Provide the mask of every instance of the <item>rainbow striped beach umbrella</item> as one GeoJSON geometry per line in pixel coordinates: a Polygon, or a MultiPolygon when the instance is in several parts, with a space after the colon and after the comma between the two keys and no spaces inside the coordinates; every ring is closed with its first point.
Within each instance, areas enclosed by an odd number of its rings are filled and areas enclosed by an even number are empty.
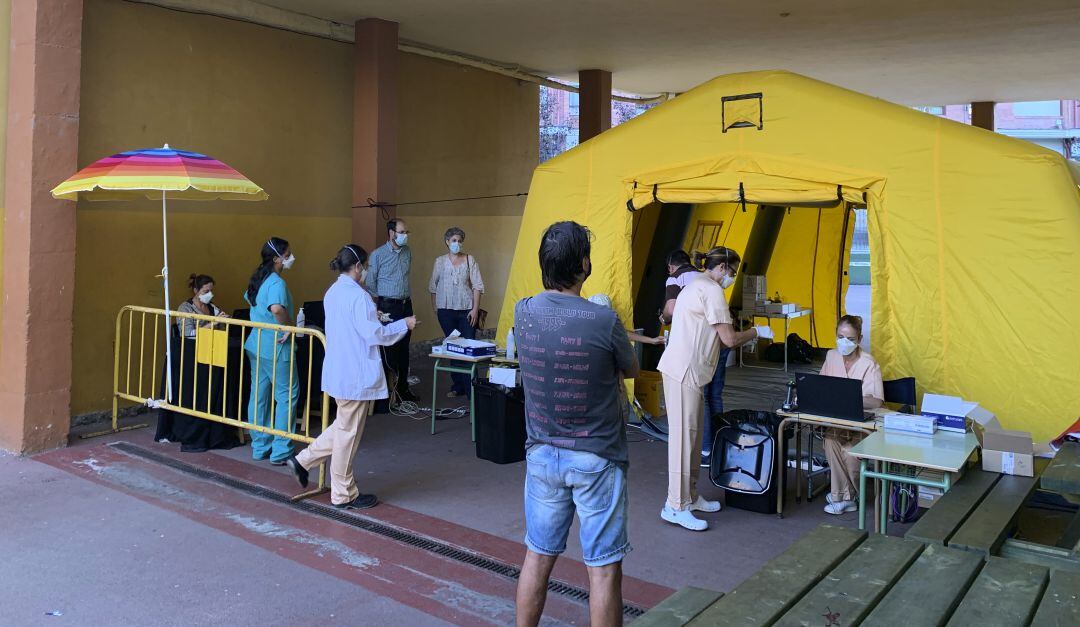
{"type": "MultiPolygon", "coordinates": [[[[166,338],[170,337],[171,323],[169,298],[168,261],[167,201],[171,199],[194,200],[238,200],[259,201],[269,199],[264,190],[235,170],[220,161],[199,153],[173,149],[166,143],[162,148],[127,151],[100,160],[84,168],[52,190],[54,198],[73,200],[81,198],[93,201],[128,200],[145,198],[155,200],[160,197],[162,204],[163,248],[163,267],[161,273],[164,287],[166,338]]],[[[172,400],[171,342],[166,340],[167,375],[166,398],[172,400]]]]}

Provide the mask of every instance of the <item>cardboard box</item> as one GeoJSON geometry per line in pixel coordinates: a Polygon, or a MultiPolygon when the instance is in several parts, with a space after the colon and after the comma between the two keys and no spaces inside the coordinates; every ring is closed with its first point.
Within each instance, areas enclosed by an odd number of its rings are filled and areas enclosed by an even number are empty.
{"type": "Polygon", "coordinates": [[[938,429],[963,433],[967,431],[967,416],[977,407],[979,403],[965,401],[959,397],[933,394],[926,393],[923,398],[920,415],[936,418],[938,429]]]}
{"type": "Polygon", "coordinates": [[[884,429],[888,431],[902,432],[923,435],[933,435],[937,429],[936,419],[928,416],[920,416],[893,412],[884,416],[884,429]]]}
{"type": "Polygon", "coordinates": [[[986,429],[983,436],[982,466],[985,471],[1021,476],[1032,477],[1034,468],[1034,448],[1031,434],[1027,432],[996,429],[986,429]]]}
{"type": "Polygon", "coordinates": [[[765,311],[772,314],[785,313],[795,313],[798,309],[798,305],[793,302],[771,302],[765,304],[765,311]]]}
{"type": "Polygon", "coordinates": [[[766,277],[762,275],[744,275],[743,289],[744,293],[759,294],[763,296],[767,293],[766,277]]]}
{"type": "Polygon", "coordinates": [[[993,413],[980,406],[975,408],[968,416],[969,425],[972,431],[976,436],[981,448],[984,442],[984,435],[986,430],[1001,430],[1002,427],[996,417],[993,413]]]}

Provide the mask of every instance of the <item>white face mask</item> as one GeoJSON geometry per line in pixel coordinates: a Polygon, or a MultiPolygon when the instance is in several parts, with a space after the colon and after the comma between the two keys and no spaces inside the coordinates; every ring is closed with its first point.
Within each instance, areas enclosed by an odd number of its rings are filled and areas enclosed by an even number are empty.
{"type": "Polygon", "coordinates": [[[857,343],[845,337],[837,338],[837,349],[842,356],[847,356],[853,353],[859,345],[857,343]]]}
{"type": "Polygon", "coordinates": [[[208,304],[212,301],[214,296],[212,292],[208,292],[203,294],[198,295],[198,299],[204,304],[208,304]]]}
{"type": "Polygon", "coordinates": [[[408,234],[404,233],[398,233],[395,238],[395,243],[399,246],[404,246],[407,242],[408,238],[408,234]]]}
{"type": "Polygon", "coordinates": [[[461,249],[461,242],[450,242],[448,245],[449,250],[452,254],[456,254],[460,253],[461,249]]]}
{"type": "Polygon", "coordinates": [[[731,287],[735,282],[735,278],[729,275],[724,275],[719,282],[719,285],[725,290],[731,287]]]}
{"type": "Polygon", "coordinates": [[[367,268],[363,268],[360,275],[360,283],[362,284],[366,282],[366,277],[367,279],[368,272],[367,268]]]}
{"type": "Polygon", "coordinates": [[[290,253],[289,257],[284,259],[282,262],[282,266],[285,270],[289,270],[294,264],[296,259],[294,255],[290,253]]]}

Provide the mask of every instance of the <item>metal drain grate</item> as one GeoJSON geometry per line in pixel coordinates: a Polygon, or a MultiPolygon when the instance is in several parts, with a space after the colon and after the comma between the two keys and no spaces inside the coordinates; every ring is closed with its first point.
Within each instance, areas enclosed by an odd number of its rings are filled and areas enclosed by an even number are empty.
{"type": "MultiPolygon", "coordinates": [[[[516,581],[520,575],[519,568],[449,544],[360,516],[343,512],[331,506],[307,500],[293,502],[288,496],[261,486],[189,464],[127,442],[117,442],[107,445],[121,452],[172,468],[177,471],[308,513],[337,521],[383,537],[503,576],[516,581]]],[[[590,595],[587,590],[561,581],[551,580],[548,585],[549,592],[587,604],[590,595]]],[[[638,617],[645,613],[645,609],[634,604],[623,603],[624,616],[638,617]]]]}

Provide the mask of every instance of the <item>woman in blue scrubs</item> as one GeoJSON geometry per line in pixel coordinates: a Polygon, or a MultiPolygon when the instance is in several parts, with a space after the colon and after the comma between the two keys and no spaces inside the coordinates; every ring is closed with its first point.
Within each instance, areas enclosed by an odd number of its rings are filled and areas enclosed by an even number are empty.
{"type": "MultiPolygon", "coordinates": [[[[294,345],[288,333],[256,329],[251,329],[244,346],[251,365],[251,389],[248,410],[248,420],[260,426],[272,427],[281,431],[291,431],[292,413],[297,409],[298,391],[297,367],[292,363],[294,345]]],[[[261,264],[255,269],[244,297],[251,307],[249,320],[260,323],[284,325],[294,325],[293,299],[280,272],[291,268],[295,260],[287,240],[272,237],[263,244],[261,251],[261,264]]],[[[293,453],[292,441],[288,438],[252,431],[252,455],[255,460],[269,459],[272,465],[284,465],[293,453]]]]}

